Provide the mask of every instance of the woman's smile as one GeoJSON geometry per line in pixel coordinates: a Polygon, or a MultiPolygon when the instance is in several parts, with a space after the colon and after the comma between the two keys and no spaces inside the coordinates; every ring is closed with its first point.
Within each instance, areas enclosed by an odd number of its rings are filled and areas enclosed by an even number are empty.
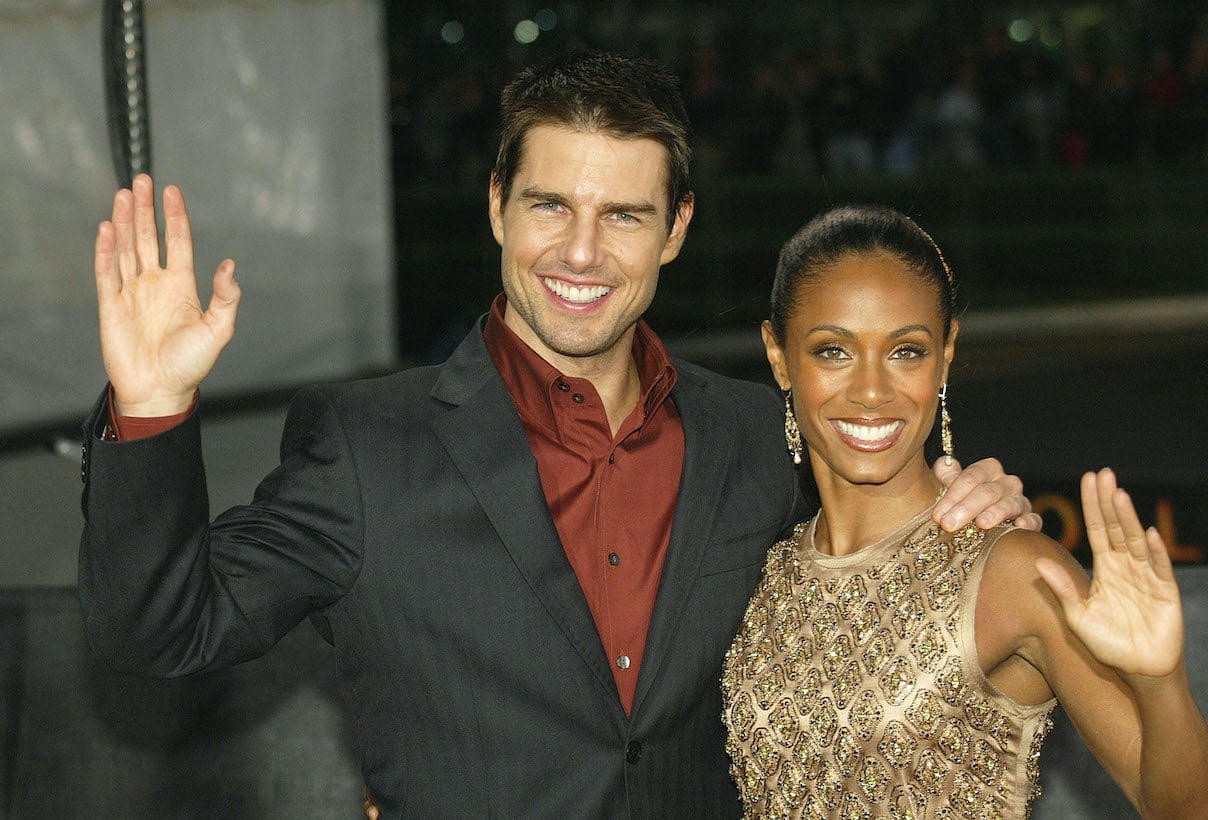
{"type": "Polygon", "coordinates": [[[905,428],[905,422],[900,419],[889,419],[881,418],[868,420],[860,419],[831,419],[831,424],[838,434],[840,440],[854,449],[864,452],[878,452],[888,449],[894,445],[905,428]]]}

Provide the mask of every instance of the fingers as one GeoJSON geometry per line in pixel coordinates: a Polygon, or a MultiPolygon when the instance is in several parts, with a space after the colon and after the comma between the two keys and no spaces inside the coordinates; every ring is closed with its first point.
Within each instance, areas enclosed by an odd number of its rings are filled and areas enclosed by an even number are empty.
{"type": "MultiPolygon", "coordinates": [[[[1094,477],[1094,491],[1097,497],[1098,506],[1103,519],[1105,532],[1110,548],[1116,551],[1128,550],[1128,536],[1124,531],[1123,524],[1115,508],[1114,496],[1118,489],[1114,473],[1109,469],[1105,468],[1097,472],[1094,477]]],[[[1140,557],[1144,557],[1143,550],[1140,557]]]]}
{"type": "Polygon", "coordinates": [[[1100,495],[1105,491],[1105,484],[1111,487],[1108,509],[1111,513],[1108,523],[1108,533],[1114,538],[1119,538],[1123,541],[1124,547],[1133,558],[1140,561],[1150,561],[1150,550],[1146,533],[1140,522],[1130,496],[1125,490],[1117,487],[1114,473],[1108,481],[1100,484],[1100,495]]]}
{"type": "MultiPolygon", "coordinates": [[[[982,528],[988,528],[1007,520],[1028,514],[1031,509],[1030,502],[1022,495],[1023,485],[1018,477],[1004,474],[1000,463],[994,458],[980,460],[962,471],[952,480],[945,494],[936,505],[935,519],[945,530],[954,531],[974,521],[982,528]]],[[[934,471],[943,481],[942,465],[937,463],[934,471]]]]}
{"type": "Polygon", "coordinates": [[[170,185],[163,189],[163,207],[165,227],[165,237],[168,268],[192,274],[194,262],[191,228],[182,193],[178,187],[170,185]]]}
{"type": "Polygon", "coordinates": [[[159,267],[159,245],[154,203],[154,186],[151,178],[144,173],[135,177],[130,188],[121,189],[115,193],[110,223],[113,229],[113,243],[116,271],[121,283],[125,284],[138,276],[143,270],[159,267]]]}
{"type": "MultiPolygon", "coordinates": [[[[119,288],[148,270],[160,269],[160,246],[154,199],[154,183],[150,176],[141,174],[135,177],[130,188],[118,190],[114,197],[111,220],[100,225],[98,232],[94,268],[99,288],[110,286],[111,276],[119,288]]],[[[164,232],[168,268],[192,276],[194,263],[191,228],[182,193],[177,186],[169,185],[163,191],[164,232]]]]}
{"type": "Polygon", "coordinates": [[[952,484],[961,471],[961,465],[957,459],[940,458],[935,463],[933,467],[933,471],[942,484],[947,488],[952,484]]]}
{"type": "Polygon", "coordinates": [[[1145,532],[1146,540],[1149,550],[1149,560],[1155,574],[1164,581],[1175,581],[1174,571],[1168,548],[1166,544],[1156,528],[1150,527],[1145,532]]]}
{"type": "Polygon", "coordinates": [[[1106,468],[1096,472],[1088,472],[1083,475],[1080,486],[1088,540],[1093,554],[1108,552],[1126,553],[1139,562],[1148,562],[1156,574],[1165,580],[1173,577],[1173,569],[1167,546],[1158,531],[1151,527],[1145,530],[1140,521],[1130,495],[1117,485],[1117,478],[1112,470],[1106,468]]]}
{"type": "Polygon", "coordinates": [[[235,264],[232,259],[226,259],[218,266],[213,279],[213,294],[209,305],[204,315],[204,319],[215,335],[224,345],[233,337],[238,306],[241,298],[241,289],[234,278],[235,264]]]}
{"type": "Polygon", "coordinates": [[[134,213],[133,194],[128,188],[117,191],[114,197],[111,221],[114,231],[114,249],[118,274],[123,285],[138,276],[139,271],[134,236],[134,213]]]}
{"type": "Polygon", "coordinates": [[[133,229],[134,247],[138,262],[138,270],[158,269],[160,265],[160,253],[158,231],[154,201],[154,184],[147,174],[138,174],[132,182],[133,214],[133,229]]]}
{"type": "Polygon", "coordinates": [[[993,485],[984,485],[971,493],[967,508],[974,513],[973,521],[980,529],[987,529],[1006,522],[1012,522],[1030,512],[1030,503],[1014,487],[1022,487],[1021,483],[1013,484],[1006,488],[1000,484],[1007,479],[1003,478],[993,485]],[[983,498],[988,499],[992,497],[1000,497],[999,501],[982,503],[983,498]]]}
{"type": "Polygon", "coordinates": [[[1092,553],[1097,554],[1111,548],[1098,491],[1098,478],[1095,472],[1085,472],[1082,477],[1080,483],[1080,492],[1087,537],[1092,553]]]}
{"type": "Polygon", "coordinates": [[[1099,471],[1084,474],[1080,486],[1088,539],[1093,553],[1107,551],[1126,553],[1138,561],[1150,561],[1150,548],[1147,535],[1140,522],[1129,494],[1118,486],[1114,472],[1106,468],[1099,471]]]}
{"type": "Polygon", "coordinates": [[[121,281],[117,268],[115,231],[112,221],[103,221],[98,227],[94,249],[94,271],[98,300],[101,305],[120,291],[121,281]]]}
{"type": "Polygon", "coordinates": [[[952,486],[961,471],[960,463],[954,458],[950,461],[945,458],[939,458],[933,466],[933,471],[944,486],[943,494],[933,509],[933,520],[949,531],[955,529],[958,525],[954,523],[959,519],[951,510],[958,505],[959,501],[953,493],[952,486]]]}
{"type": "Polygon", "coordinates": [[[1077,586],[1066,569],[1056,562],[1048,558],[1038,558],[1035,565],[1038,573],[1054,595],[1066,616],[1067,621],[1073,623],[1084,607],[1085,603],[1077,586]]]}
{"type": "Polygon", "coordinates": [[[1036,532],[1040,532],[1043,528],[1043,520],[1042,516],[1034,512],[1028,512],[1021,515],[1016,515],[1013,522],[1016,527],[1036,532]]]}

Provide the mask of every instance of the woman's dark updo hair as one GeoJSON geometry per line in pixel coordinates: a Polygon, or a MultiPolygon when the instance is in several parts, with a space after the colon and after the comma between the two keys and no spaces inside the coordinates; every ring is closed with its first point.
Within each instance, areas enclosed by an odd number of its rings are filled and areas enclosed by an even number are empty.
{"type": "Polygon", "coordinates": [[[802,284],[813,279],[845,255],[887,252],[901,259],[907,267],[937,287],[945,342],[948,337],[956,310],[954,278],[939,248],[929,235],[907,216],[891,208],[867,205],[848,205],[831,209],[810,220],[785,243],[780,253],[771,296],[771,325],[778,340],[785,340],[789,318],[797,307],[802,284]]]}

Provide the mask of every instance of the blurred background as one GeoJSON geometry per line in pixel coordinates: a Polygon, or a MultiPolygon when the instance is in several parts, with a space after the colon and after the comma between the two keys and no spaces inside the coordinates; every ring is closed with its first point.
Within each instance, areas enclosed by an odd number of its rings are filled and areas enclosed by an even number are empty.
{"type": "MultiPolygon", "coordinates": [[[[302,384],[443,360],[499,289],[498,254],[486,220],[486,187],[496,145],[498,91],[521,67],[580,45],[654,57],[679,74],[696,130],[696,215],[682,256],[665,269],[649,320],[675,353],[740,377],[767,380],[758,333],[780,244],[815,212],[843,201],[881,202],[907,212],[935,237],[956,272],[965,313],[950,397],[958,457],[996,456],[1023,479],[1052,536],[1086,559],[1075,494],[1081,470],[1111,464],[1171,546],[1188,600],[1189,651],[1202,653],[1208,612],[1208,458],[1208,1],[1050,2],[895,0],[637,3],[620,0],[413,2],[390,0],[0,0],[0,465],[0,816],[357,816],[360,785],[327,649],[305,624],[265,658],[234,671],[171,682],[138,681],[94,668],[80,639],[75,591],[80,422],[105,384],[96,341],[91,239],[122,176],[143,168],[184,189],[193,219],[202,289],[220,258],[234,256],[245,293],[238,334],[206,386],[202,410],[213,508],[242,502],[273,461],[286,400],[302,384]]],[[[1128,816],[1128,809],[1066,724],[1047,747],[1045,817],[1128,816]]]]}
{"type": "Polygon", "coordinates": [[[1199,292],[1205,288],[1204,170],[1208,161],[1208,21],[1203,2],[775,2],[750,4],[682,2],[648,4],[617,2],[404,4],[388,5],[392,144],[400,259],[400,349],[428,351],[450,317],[464,324],[495,289],[495,247],[480,228],[478,244],[444,242],[452,224],[467,232],[483,224],[482,189],[494,156],[497,91],[519,66],[581,44],[656,57],[680,74],[697,133],[696,185],[700,205],[683,258],[668,270],[651,318],[666,334],[739,326],[762,318],[778,246],[805,218],[829,204],[852,199],[891,201],[917,217],[955,261],[968,305],[978,308],[1199,292]],[[420,276],[446,276],[449,270],[485,272],[480,290],[467,302],[463,288],[429,287],[420,276]]]}

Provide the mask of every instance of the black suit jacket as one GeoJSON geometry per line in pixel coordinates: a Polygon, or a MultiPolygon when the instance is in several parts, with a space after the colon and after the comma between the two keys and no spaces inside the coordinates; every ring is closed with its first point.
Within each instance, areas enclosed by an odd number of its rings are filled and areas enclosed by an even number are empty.
{"type": "Polygon", "coordinates": [[[673,398],[683,420],[686,446],[679,500],[631,716],[624,715],[594,622],[548,512],[533,455],[511,399],[475,328],[446,364],[348,384],[306,389],[291,404],[281,447],[281,464],[259,485],[252,502],[209,519],[197,417],[151,439],[121,443],[100,440],[101,406],[90,418],[85,456],[84,526],[80,557],[80,591],[90,647],[116,669],[170,677],[249,659],[265,651],[308,615],[335,646],[339,677],[355,723],[365,779],[386,817],[729,817],[741,810],[728,775],[718,682],[723,657],[771,546],[804,512],[781,436],[782,410],[772,389],[722,377],[682,361],[673,398]]]}

